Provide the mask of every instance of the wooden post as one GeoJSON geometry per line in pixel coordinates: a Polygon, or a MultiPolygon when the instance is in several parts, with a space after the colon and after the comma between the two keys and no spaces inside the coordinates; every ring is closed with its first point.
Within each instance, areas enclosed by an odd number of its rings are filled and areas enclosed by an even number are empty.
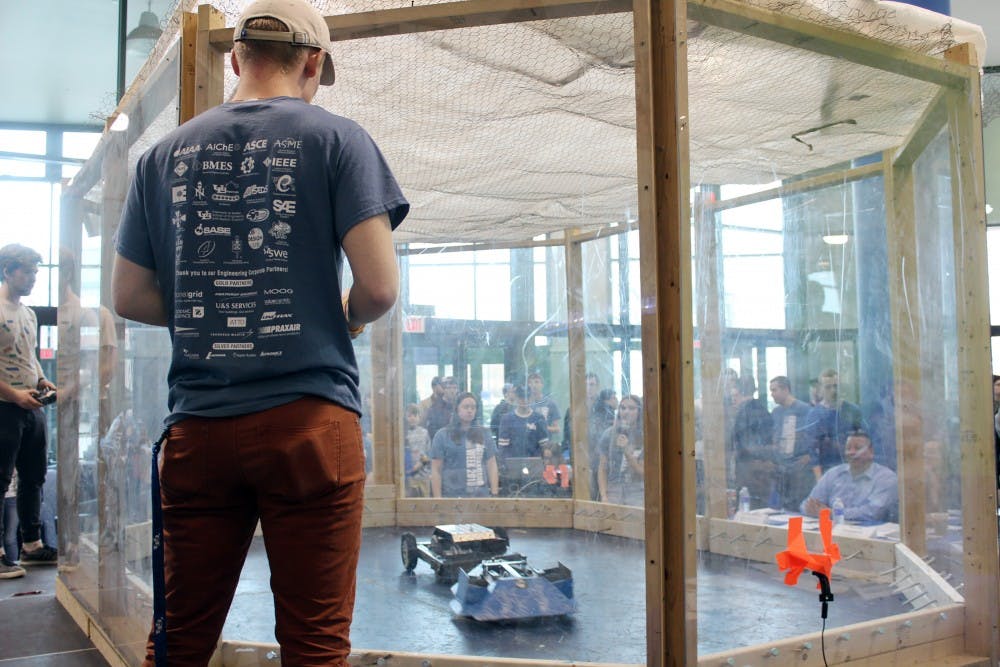
{"type": "MultiPolygon", "coordinates": [[[[198,9],[198,23],[194,51],[195,66],[194,79],[194,102],[189,106],[193,116],[222,103],[224,95],[224,61],[225,51],[210,42],[211,30],[225,28],[225,15],[209,5],[200,5],[198,9]]],[[[180,121],[185,122],[188,118],[181,117],[180,121]]],[[[186,108],[183,99],[180,107],[186,108]]],[[[185,29],[189,28],[185,22],[185,29]]],[[[188,53],[186,47],[183,52],[188,53]]]]}
{"type": "Polygon", "coordinates": [[[722,324],[719,267],[720,241],[715,210],[709,206],[704,193],[699,193],[694,200],[697,250],[696,256],[699,306],[697,311],[701,385],[701,431],[704,472],[705,516],[712,518],[728,518],[726,424],[724,405],[726,384],[722,381],[723,361],[721,335],[722,324]]]}
{"type": "Polygon", "coordinates": [[[981,113],[981,83],[974,50],[967,44],[946,51],[946,60],[968,66],[968,85],[964,95],[948,107],[948,123],[951,134],[956,296],[958,381],[961,459],[964,572],[967,609],[965,632],[966,653],[990,657],[992,664],[996,664],[1000,650],[998,583],[996,496],[996,477],[990,372],[991,356],[990,352],[985,199],[981,113]]]}
{"type": "Polygon", "coordinates": [[[372,446],[374,459],[372,470],[375,484],[397,484],[400,497],[405,496],[405,486],[402,467],[405,437],[402,425],[403,418],[402,399],[402,377],[398,360],[402,360],[402,330],[401,309],[398,305],[372,325],[370,335],[371,387],[362,387],[362,391],[371,392],[372,446]]]}
{"type": "Polygon", "coordinates": [[[191,12],[186,12],[181,15],[180,60],[179,111],[179,125],[194,117],[195,113],[195,99],[199,26],[199,14],[191,12]]]}
{"type": "MultiPolygon", "coordinates": [[[[125,502],[125,486],[119,482],[125,478],[121,453],[109,447],[99,446],[97,456],[97,478],[99,529],[98,538],[98,579],[100,615],[105,620],[126,615],[125,502]]],[[[113,265],[115,250],[112,240],[115,236],[123,207],[128,184],[128,148],[125,133],[113,132],[106,136],[107,147],[102,164],[103,183],[101,209],[101,265],[106,270],[113,265]]],[[[97,442],[104,437],[121,404],[122,383],[113,383],[111,400],[99,402],[97,442]]],[[[111,307],[110,280],[101,280],[100,301],[103,306],[111,307]]]]}
{"type": "Polygon", "coordinates": [[[568,409],[570,413],[572,442],[564,443],[571,448],[573,465],[573,496],[579,500],[590,500],[590,486],[591,470],[589,458],[588,417],[589,406],[586,399],[586,377],[587,367],[583,288],[582,248],[580,242],[574,239],[572,234],[568,234],[565,246],[568,340],[569,381],[570,403],[568,409]]]}
{"type": "Polygon", "coordinates": [[[924,454],[924,435],[921,414],[922,373],[921,340],[921,313],[919,292],[912,164],[900,166],[893,165],[893,151],[887,151],[883,154],[887,260],[889,271],[888,285],[891,307],[896,451],[899,494],[900,540],[921,557],[926,555],[926,492],[924,454]]]}
{"type": "Polygon", "coordinates": [[[645,481],[647,664],[655,667],[688,665],[696,663],[696,566],[692,352],[691,263],[688,158],[686,3],[675,0],[634,0],[634,45],[636,64],[637,137],[641,291],[643,307],[641,316],[645,405],[645,481]]]}
{"type": "MultiPolygon", "coordinates": [[[[80,523],[79,492],[80,468],[79,462],[80,386],[80,327],[61,326],[58,342],[59,361],[57,369],[68,377],[57,376],[55,380],[59,388],[59,399],[56,404],[57,416],[57,516],[65,519],[58,522],[58,550],[63,563],[74,566],[79,564],[80,523]]],[[[70,278],[73,284],[79,284],[83,223],[82,198],[68,194],[61,196],[59,245],[61,251],[69,251],[76,261],[75,275],[70,278]]],[[[60,310],[57,317],[65,318],[68,314],[60,310]]],[[[66,267],[60,266],[60,275],[66,267]]],[[[67,279],[61,274],[60,281],[67,279]]]]}

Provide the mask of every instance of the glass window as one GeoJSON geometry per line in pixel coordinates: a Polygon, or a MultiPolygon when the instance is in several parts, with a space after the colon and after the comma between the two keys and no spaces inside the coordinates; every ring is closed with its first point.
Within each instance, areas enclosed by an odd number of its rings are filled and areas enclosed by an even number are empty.
{"type": "MultiPolygon", "coordinates": [[[[1000,227],[988,227],[987,232],[988,266],[989,278],[990,320],[993,326],[1000,326],[1000,227]]],[[[1000,365],[995,362],[993,367],[1000,370],[1000,365]]]]}
{"type": "Polygon", "coordinates": [[[62,136],[63,138],[63,156],[68,158],[85,159],[89,158],[98,144],[102,134],[99,132],[64,132],[62,136]]]}
{"type": "MultiPolygon", "coordinates": [[[[46,131],[0,129],[0,152],[17,153],[44,156],[46,152],[46,131]]],[[[36,178],[45,176],[45,164],[43,160],[36,161],[21,159],[0,159],[0,176],[19,177],[32,177],[36,178]]]]}
{"type": "Polygon", "coordinates": [[[0,129],[0,151],[39,155],[44,156],[46,152],[46,131],[0,129]]]}

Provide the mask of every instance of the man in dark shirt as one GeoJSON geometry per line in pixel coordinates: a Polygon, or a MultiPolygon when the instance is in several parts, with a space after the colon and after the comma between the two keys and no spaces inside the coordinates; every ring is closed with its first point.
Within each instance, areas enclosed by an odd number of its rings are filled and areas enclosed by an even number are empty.
{"type": "Polygon", "coordinates": [[[511,411],[516,403],[516,399],[513,393],[514,385],[511,383],[504,383],[502,390],[502,397],[500,402],[495,406],[491,415],[490,424],[491,431],[495,441],[499,438],[500,421],[504,415],[511,411]]]}
{"type": "Polygon", "coordinates": [[[543,394],[544,386],[544,381],[539,372],[533,372],[528,375],[527,382],[529,393],[528,401],[533,410],[545,419],[550,440],[548,448],[553,456],[560,452],[560,410],[551,396],[543,394]]]}
{"type": "Polygon", "coordinates": [[[507,412],[500,421],[498,444],[498,452],[502,464],[507,458],[518,457],[541,456],[543,449],[548,443],[548,430],[544,418],[533,410],[528,403],[524,387],[519,385],[513,388],[516,402],[515,408],[507,412]]]}
{"type": "Polygon", "coordinates": [[[833,369],[825,369],[820,376],[820,403],[812,408],[807,417],[807,432],[813,457],[814,474],[818,480],[823,473],[844,462],[841,454],[848,435],[857,430],[867,430],[860,408],[854,404],[839,398],[839,374],[833,369]]]}
{"type": "Polygon", "coordinates": [[[437,431],[449,424],[455,411],[455,398],[458,392],[458,386],[456,380],[449,376],[441,379],[442,393],[440,397],[436,395],[432,397],[432,402],[425,419],[425,426],[432,441],[437,431]]]}
{"type": "Polygon", "coordinates": [[[776,460],[779,466],[778,488],[781,505],[784,509],[796,511],[802,499],[809,493],[816,481],[812,468],[813,459],[809,440],[806,431],[807,417],[811,406],[793,396],[789,379],[784,376],[776,376],[769,383],[770,394],[777,405],[771,414],[773,425],[773,440],[776,451],[776,460]]]}
{"type": "Polygon", "coordinates": [[[320,85],[334,84],[329,25],[321,14],[303,0],[258,0],[245,8],[236,26],[231,64],[240,81],[231,99],[174,129],[139,159],[123,212],[111,287],[115,309],[126,319],[169,328],[172,343],[167,426],[160,464],[167,616],[153,625],[144,666],[154,665],[153,647],[164,631],[169,665],[206,665],[216,647],[258,519],[263,529],[275,601],[276,635],[284,664],[347,665],[361,527],[365,468],[359,416],[363,411],[352,339],[394,304],[400,282],[391,231],[405,218],[409,207],[377,145],[357,123],[310,104],[320,85]],[[340,276],[344,255],[351,266],[354,284],[344,290],[340,276]]]}

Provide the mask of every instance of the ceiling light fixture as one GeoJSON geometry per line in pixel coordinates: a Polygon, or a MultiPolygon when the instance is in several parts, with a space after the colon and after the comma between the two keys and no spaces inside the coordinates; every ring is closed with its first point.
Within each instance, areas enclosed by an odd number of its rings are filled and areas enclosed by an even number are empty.
{"type": "Polygon", "coordinates": [[[823,242],[829,245],[844,245],[848,243],[849,239],[849,235],[845,234],[829,234],[822,237],[823,242]]]}
{"type": "Polygon", "coordinates": [[[127,51],[140,56],[148,56],[157,41],[162,33],[158,18],[151,10],[151,0],[147,4],[147,11],[142,12],[139,21],[138,26],[128,33],[125,40],[127,51]]]}

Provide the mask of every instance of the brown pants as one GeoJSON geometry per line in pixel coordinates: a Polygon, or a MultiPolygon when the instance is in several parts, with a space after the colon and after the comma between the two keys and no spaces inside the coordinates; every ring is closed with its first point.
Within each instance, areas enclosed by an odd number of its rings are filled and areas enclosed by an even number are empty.
{"type": "MultiPolygon", "coordinates": [[[[349,631],[354,605],[356,568],[360,546],[365,471],[361,431],[357,414],[325,400],[310,396],[266,411],[230,418],[188,418],[172,426],[161,456],[161,495],[164,519],[168,662],[171,667],[206,666],[220,636],[258,520],[261,524],[270,567],[276,619],[275,634],[281,648],[283,666],[343,666],[350,651],[349,631]]],[[[144,667],[153,666],[153,645],[150,638],[144,667]]]]}

